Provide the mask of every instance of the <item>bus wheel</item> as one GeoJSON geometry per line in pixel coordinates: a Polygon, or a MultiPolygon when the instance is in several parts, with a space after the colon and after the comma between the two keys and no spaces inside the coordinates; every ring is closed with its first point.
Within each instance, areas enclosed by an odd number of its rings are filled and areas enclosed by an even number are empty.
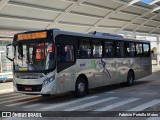
{"type": "Polygon", "coordinates": [[[127,78],[127,81],[126,85],[129,86],[133,85],[134,80],[134,76],[133,72],[129,71],[127,78]]]}
{"type": "Polygon", "coordinates": [[[40,94],[45,97],[49,97],[51,95],[49,94],[40,94]]]}
{"type": "Polygon", "coordinates": [[[77,97],[82,97],[86,95],[87,91],[87,87],[86,80],[83,78],[79,78],[76,82],[74,95],[77,97]]]}

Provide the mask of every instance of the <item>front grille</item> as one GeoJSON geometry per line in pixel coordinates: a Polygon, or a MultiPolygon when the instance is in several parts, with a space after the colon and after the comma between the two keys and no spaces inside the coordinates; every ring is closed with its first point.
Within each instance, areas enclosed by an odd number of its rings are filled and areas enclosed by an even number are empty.
{"type": "Polygon", "coordinates": [[[17,84],[17,87],[18,91],[22,91],[33,92],[40,92],[42,88],[42,85],[25,85],[17,84]]]}

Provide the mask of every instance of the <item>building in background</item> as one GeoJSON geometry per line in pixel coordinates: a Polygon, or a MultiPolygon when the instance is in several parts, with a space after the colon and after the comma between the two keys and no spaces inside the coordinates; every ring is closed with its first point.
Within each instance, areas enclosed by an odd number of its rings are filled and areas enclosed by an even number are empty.
{"type": "Polygon", "coordinates": [[[12,62],[7,59],[6,56],[6,45],[10,43],[12,43],[12,39],[10,38],[0,38],[0,80],[2,81],[3,79],[3,81],[7,79],[12,78],[12,62]]]}

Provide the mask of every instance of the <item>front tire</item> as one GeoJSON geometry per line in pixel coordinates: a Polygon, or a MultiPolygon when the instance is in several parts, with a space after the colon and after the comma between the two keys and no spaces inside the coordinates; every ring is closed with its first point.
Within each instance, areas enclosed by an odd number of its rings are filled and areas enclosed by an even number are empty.
{"type": "Polygon", "coordinates": [[[76,80],[74,95],[77,97],[84,97],[86,95],[87,91],[87,84],[85,79],[83,78],[78,78],[77,82],[76,80]]]}

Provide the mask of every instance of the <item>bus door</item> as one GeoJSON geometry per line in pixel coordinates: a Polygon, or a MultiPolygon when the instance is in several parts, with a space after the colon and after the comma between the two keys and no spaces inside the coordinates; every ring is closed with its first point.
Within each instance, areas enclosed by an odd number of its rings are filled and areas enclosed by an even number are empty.
{"type": "Polygon", "coordinates": [[[75,42],[74,37],[66,35],[59,35],[56,37],[57,53],[57,76],[58,80],[57,81],[59,86],[56,87],[60,90],[58,91],[61,92],[65,91],[65,92],[69,91],[73,91],[75,87],[74,87],[76,76],[76,64],[75,66],[76,60],[76,56],[75,52],[77,48],[76,44],[76,40],[75,42]]]}

